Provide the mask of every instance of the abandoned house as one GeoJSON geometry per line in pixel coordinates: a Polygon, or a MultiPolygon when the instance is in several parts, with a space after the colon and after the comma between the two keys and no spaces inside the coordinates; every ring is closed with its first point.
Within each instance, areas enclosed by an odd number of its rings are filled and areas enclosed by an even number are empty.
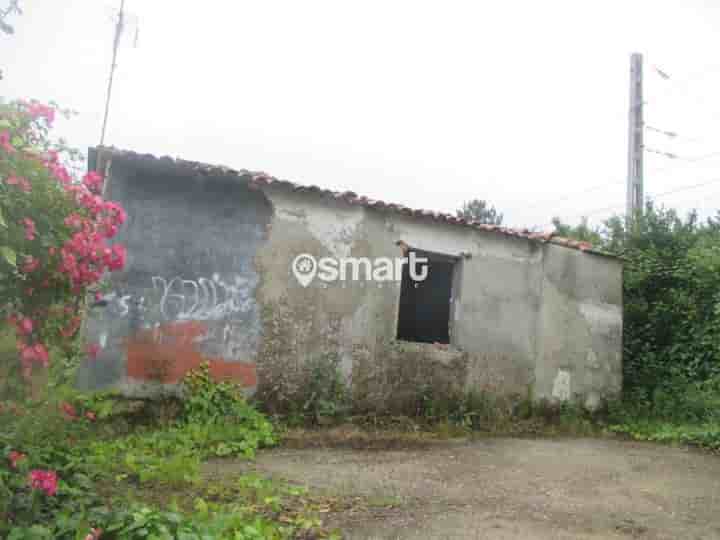
{"type": "Polygon", "coordinates": [[[110,275],[111,290],[91,310],[86,325],[88,340],[99,345],[98,357],[83,364],[78,383],[84,389],[114,388],[135,395],[176,389],[184,374],[206,360],[214,377],[233,379],[272,406],[282,407],[302,398],[314,365],[328,365],[342,376],[356,409],[408,411],[417,402],[419,391],[454,400],[470,390],[518,399],[574,400],[592,409],[622,389],[622,262],[581,242],[470,222],[460,218],[280,180],[261,174],[103,147],[89,150],[90,167],[106,174],[105,197],[122,203],[129,216],[116,241],[126,244],[128,255],[125,270],[110,275]],[[425,280],[414,280],[408,264],[386,271],[359,272],[379,259],[392,262],[410,254],[424,261],[425,280]],[[356,260],[357,277],[328,272],[324,279],[313,278],[322,259],[340,264],[356,260]]]}

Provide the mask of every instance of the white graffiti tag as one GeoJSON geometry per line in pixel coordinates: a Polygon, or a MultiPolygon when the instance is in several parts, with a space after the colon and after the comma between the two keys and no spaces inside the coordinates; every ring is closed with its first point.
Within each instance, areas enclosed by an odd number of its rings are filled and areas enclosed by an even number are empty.
{"type": "MultiPolygon", "coordinates": [[[[130,306],[129,304],[132,298],[132,295],[122,295],[116,292],[111,292],[104,295],[99,300],[98,305],[108,307],[113,315],[122,318],[128,316],[130,310],[130,306]]],[[[140,304],[144,300],[140,297],[140,304]]]]}
{"type": "Polygon", "coordinates": [[[176,277],[168,281],[164,278],[157,276],[152,278],[153,286],[161,295],[159,307],[162,315],[166,320],[217,320],[225,318],[229,315],[250,310],[250,286],[245,278],[234,276],[234,283],[228,283],[222,280],[218,274],[214,274],[211,279],[201,278],[190,280],[176,277]]]}

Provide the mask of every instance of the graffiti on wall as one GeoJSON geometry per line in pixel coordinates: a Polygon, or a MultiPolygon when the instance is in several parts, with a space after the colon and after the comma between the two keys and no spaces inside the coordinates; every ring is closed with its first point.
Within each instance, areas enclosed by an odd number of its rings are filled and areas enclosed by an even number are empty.
{"type": "Polygon", "coordinates": [[[165,320],[220,320],[237,313],[249,311],[251,305],[249,281],[239,276],[235,276],[232,283],[222,280],[218,274],[214,274],[210,279],[201,277],[193,280],[176,277],[169,280],[160,276],[152,277],[152,283],[155,290],[160,294],[159,307],[161,313],[165,320]]]}
{"type": "MultiPolygon", "coordinates": [[[[251,288],[248,280],[235,275],[233,284],[222,280],[217,273],[210,278],[198,278],[194,280],[177,277],[168,280],[160,276],[153,276],[152,281],[153,288],[158,298],[156,307],[164,321],[201,320],[227,320],[240,313],[246,313],[252,309],[251,288]]],[[[133,312],[143,313],[152,306],[145,306],[145,298],[113,292],[103,296],[101,303],[114,317],[123,318],[132,316],[133,312]]]]}
{"type": "MultiPolygon", "coordinates": [[[[218,273],[211,276],[188,279],[181,277],[165,278],[157,275],[151,278],[152,289],[145,289],[146,295],[128,294],[128,290],[120,290],[104,295],[97,305],[103,307],[111,318],[127,321],[129,325],[125,341],[127,348],[127,376],[138,379],[160,379],[166,382],[177,382],[186,371],[195,367],[204,359],[210,362],[211,372],[218,378],[231,378],[248,387],[255,386],[255,364],[242,361],[253,356],[257,331],[247,318],[254,308],[252,296],[252,282],[238,275],[223,280],[218,273]],[[168,371],[159,377],[158,363],[167,366],[168,371]]],[[[97,345],[103,351],[109,343],[107,332],[102,330],[97,345]]]]}
{"type": "Polygon", "coordinates": [[[144,302],[144,298],[140,297],[136,299],[131,295],[123,294],[116,292],[112,292],[103,296],[97,305],[105,307],[112,316],[119,318],[125,318],[129,316],[131,308],[131,303],[134,299],[141,307],[144,302]]]}

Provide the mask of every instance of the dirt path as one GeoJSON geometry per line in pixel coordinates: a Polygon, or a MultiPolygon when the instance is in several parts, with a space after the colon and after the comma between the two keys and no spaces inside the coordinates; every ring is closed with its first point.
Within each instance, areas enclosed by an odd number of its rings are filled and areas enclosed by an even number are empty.
{"type": "Polygon", "coordinates": [[[330,449],[276,450],[260,454],[256,465],[259,470],[319,489],[346,495],[361,495],[378,502],[379,512],[347,512],[330,518],[353,539],[594,539],[636,538],[647,539],[720,539],[720,458],[690,450],[610,440],[588,439],[538,440],[507,439],[485,439],[480,441],[436,443],[422,450],[367,451],[330,449]]]}

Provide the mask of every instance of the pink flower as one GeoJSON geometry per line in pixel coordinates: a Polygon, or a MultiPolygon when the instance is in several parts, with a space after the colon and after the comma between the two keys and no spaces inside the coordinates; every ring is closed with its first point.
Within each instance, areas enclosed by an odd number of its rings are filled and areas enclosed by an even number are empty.
{"type": "Polygon", "coordinates": [[[5,180],[5,184],[8,185],[18,186],[22,191],[26,193],[30,193],[32,189],[30,183],[27,179],[13,175],[9,175],[5,180]]]}
{"type": "Polygon", "coordinates": [[[103,177],[99,173],[94,171],[89,171],[83,178],[83,184],[87,187],[90,192],[95,193],[100,193],[102,188],[103,177]]]}
{"type": "Polygon", "coordinates": [[[21,359],[24,365],[31,365],[35,360],[35,352],[34,347],[26,344],[27,343],[23,343],[19,346],[21,346],[21,359]]]}
{"type": "Polygon", "coordinates": [[[117,233],[119,228],[115,225],[110,224],[105,226],[105,237],[109,239],[114,237],[117,233]]]}
{"type": "Polygon", "coordinates": [[[41,343],[36,343],[34,346],[36,359],[40,362],[43,367],[47,367],[49,363],[49,354],[46,348],[41,343]]]}
{"type": "Polygon", "coordinates": [[[17,150],[11,145],[10,140],[10,134],[8,130],[3,130],[5,131],[0,132],[0,147],[8,153],[13,153],[17,150]]]}
{"type": "Polygon", "coordinates": [[[66,217],[64,221],[65,225],[74,229],[78,230],[82,228],[83,224],[83,219],[79,214],[73,213],[66,217]]]}
{"type": "Polygon", "coordinates": [[[111,217],[111,223],[118,225],[122,225],[125,221],[127,216],[125,210],[117,203],[113,201],[106,201],[104,204],[104,209],[111,217]]]}
{"type": "Polygon", "coordinates": [[[53,176],[64,186],[69,189],[71,185],[72,181],[72,177],[64,166],[58,163],[47,163],[46,166],[53,176]]]}
{"type": "Polygon", "coordinates": [[[104,202],[102,198],[98,195],[91,193],[87,192],[79,197],[79,203],[91,212],[93,216],[97,216],[104,208],[104,202]]]}
{"type": "Polygon", "coordinates": [[[73,419],[77,418],[77,412],[75,408],[69,403],[68,402],[64,402],[61,404],[61,408],[66,417],[73,419]]]}
{"type": "Polygon", "coordinates": [[[19,321],[17,328],[21,335],[28,335],[32,333],[34,326],[33,321],[29,318],[25,317],[19,321]]]}
{"type": "Polygon", "coordinates": [[[57,482],[58,480],[56,471],[34,469],[34,470],[30,471],[29,476],[30,484],[32,488],[44,491],[49,496],[54,496],[57,492],[57,482]]]}
{"type": "Polygon", "coordinates": [[[38,363],[47,368],[49,361],[49,355],[47,350],[42,344],[38,343],[34,345],[29,345],[22,343],[19,344],[21,351],[21,360],[24,367],[29,368],[34,363],[38,363]]]}
{"type": "Polygon", "coordinates": [[[92,359],[96,358],[100,350],[100,348],[99,344],[95,343],[91,344],[88,344],[86,348],[87,355],[92,359]]]}
{"type": "Polygon", "coordinates": [[[97,420],[96,419],[96,414],[92,411],[87,411],[85,414],[85,416],[88,420],[93,421],[97,420]]]}
{"type": "Polygon", "coordinates": [[[105,258],[105,262],[108,267],[111,271],[117,270],[121,270],[125,266],[126,258],[126,251],[124,246],[120,244],[114,244],[111,249],[111,255],[105,258]]]}
{"type": "Polygon", "coordinates": [[[30,273],[34,271],[39,267],[40,263],[39,259],[35,258],[32,256],[26,256],[22,267],[22,271],[26,273],[30,273]]]}
{"type": "Polygon", "coordinates": [[[25,454],[15,451],[11,451],[8,455],[8,459],[10,463],[11,468],[16,469],[19,462],[23,460],[27,457],[25,454]]]}
{"type": "Polygon", "coordinates": [[[96,528],[92,528],[89,533],[88,533],[84,539],[85,540],[99,540],[101,536],[102,532],[102,529],[96,528]]]}
{"type": "Polygon", "coordinates": [[[54,121],[55,117],[55,111],[52,107],[38,103],[31,103],[28,107],[28,113],[35,119],[43,116],[47,121],[49,125],[54,121]]]}
{"type": "Polygon", "coordinates": [[[30,241],[34,240],[35,236],[37,233],[34,221],[30,218],[25,218],[21,221],[25,229],[25,238],[30,241]]]}

